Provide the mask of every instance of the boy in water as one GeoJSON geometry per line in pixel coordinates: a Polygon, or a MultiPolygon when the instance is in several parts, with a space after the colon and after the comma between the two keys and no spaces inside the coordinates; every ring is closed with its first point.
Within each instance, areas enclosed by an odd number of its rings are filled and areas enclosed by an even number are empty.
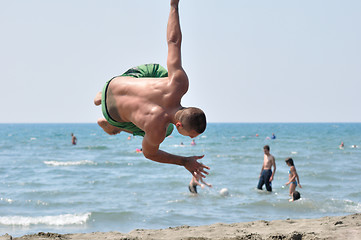
{"type": "Polygon", "coordinates": [[[270,147],[267,145],[265,145],[263,149],[264,149],[264,160],[259,178],[258,189],[262,190],[263,185],[265,184],[266,186],[267,191],[272,192],[272,186],[271,182],[273,181],[275,172],[276,172],[276,165],[274,156],[270,154],[270,147]],[[272,170],[272,165],[273,167],[273,173],[272,170]]]}

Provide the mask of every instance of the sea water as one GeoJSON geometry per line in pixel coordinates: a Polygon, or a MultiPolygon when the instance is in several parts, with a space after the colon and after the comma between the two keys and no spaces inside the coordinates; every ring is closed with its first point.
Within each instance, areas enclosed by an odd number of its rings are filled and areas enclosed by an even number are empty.
{"type": "Polygon", "coordinates": [[[361,164],[361,123],[210,123],[204,133],[195,139],[196,145],[191,145],[191,139],[180,135],[176,131],[161,144],[161,149],[173,154],[185,156],[206,155],[200,160],[211,168],[205,181],[212,184],[212,188],[198,188],[198,195],[191,194],[187,188],[192,176],[183,166],[156,163],[147,159],[135,150],[141,147],[142,137],[129,137],[125,132],[115,136],[106,135],[96,124],[0,124],[0,235],[7,233],[14,236],[40,232],[73,233],[103,231],[119,231],[125,233],[138,228],[151,229],[165,228],[183,225],[198,226],[220,222],[229,223],[258,220],[268,220],[292,218],[314,218],[326,216],[343,215],[361,212],[361,192],[360,188],[361,164]],[[277,166],[272,193],[256,189],[263,161],[263,145],[269,145],[277,166]],[[295,202],[289,202],[289,189],[285,184],[288,180],[288,166],[284,163],[287,157],[293,157],[302,187],[297,189],[301,194],[302,199],[295,202]],[[71,145],[71,132],[78,138],[77,145],[71,145]],[[227,188],[230,195],[224,196],[219,193],[222,188],[227,188]],[[339,149],[341,141],[345,142],[345,148],[339,149]],[[271,139],[272,132],[276,134],[276,139],[271,139]]]}

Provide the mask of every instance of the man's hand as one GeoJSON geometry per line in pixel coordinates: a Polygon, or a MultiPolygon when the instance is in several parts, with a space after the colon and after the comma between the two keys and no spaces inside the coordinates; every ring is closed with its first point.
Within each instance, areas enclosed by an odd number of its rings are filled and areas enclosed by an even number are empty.
{"type": "Polygon", "coordinates": [[[179,4],[179,0],[171,0],[171,3],[169,4],[174,5],[178,5],[179,4]]]}
{"type": "Polygon", "coordinates": [[[269,180],[269,182],[272,182],[273,180],[273,176],[271,176],[269,180]]]}
{"type": "Polygon", "coordinates": [[[202,177],[203,178],[205,178],[205,174],[209,175],[208,174],[204,169],[208,169],[209,170],[210,168],[202,163],[200,163],[196,160],[201,159],[205,156],[204,155],[202,156],[196,156],[188,157],[186,162],[184,166],[195,178],[195,173],[202,177]]]}

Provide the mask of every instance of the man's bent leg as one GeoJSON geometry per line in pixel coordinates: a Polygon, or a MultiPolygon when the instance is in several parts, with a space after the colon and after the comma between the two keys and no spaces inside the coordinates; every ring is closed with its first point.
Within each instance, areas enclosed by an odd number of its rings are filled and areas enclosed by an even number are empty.
{"type": "Polygon", "coordinates": [[[123,130],[121,129],[116,127],[111,125],[112,124],[109,124],[105,118],[99,118],[97,122],[100,127],[107,133],[110,135],[115,135],[121,132],[123,130]]]}
{"type": "Polygon", "coordinates": [[[101,105],[102,96],[102,92],[98,92],[94,100],[94,104],[97,106],[101,105]]]}

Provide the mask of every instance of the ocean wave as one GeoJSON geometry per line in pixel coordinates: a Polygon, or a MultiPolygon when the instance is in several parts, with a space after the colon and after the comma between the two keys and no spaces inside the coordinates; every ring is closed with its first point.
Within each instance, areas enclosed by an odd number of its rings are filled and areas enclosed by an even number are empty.
{"type": "Polygon", "coordinates": [[[86,146],[88,147],[84,147],[81,149],[92,150],[106,150],[109,148],[106,146],[86,146]]]}
{"type": "Polygon", "coordinates": [[[97,165],[97,163],[92,161],[86,160],[82,160],[80,161],[69,161],[65,162],[59,161],[44,161],[44,164],[52,166],[69,166],[86,165],[97,165]]]}
{"type": "Polygon", "coordinates": [[[90,217],[91,213],[86,213],[82,214],[68,214],[52,216],[40,216],[36,217],[20,216],[4,216],[0,217],[0,224],[3,225],[12,225],[27,226],[41,224],[56,226],[73,225],[80,225],[86,223],[86,222],[90,217]]]}

